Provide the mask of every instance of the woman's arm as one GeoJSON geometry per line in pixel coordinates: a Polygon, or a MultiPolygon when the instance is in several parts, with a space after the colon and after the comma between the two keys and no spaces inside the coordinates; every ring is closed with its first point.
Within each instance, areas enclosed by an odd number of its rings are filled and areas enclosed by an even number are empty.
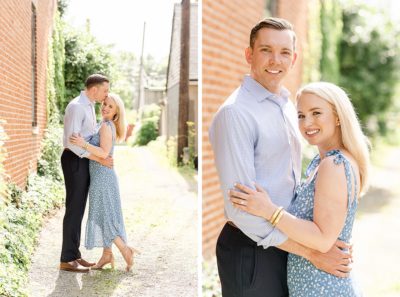
{"type": "Polygon", "coordinates": [[[112,134],[111,127],[110,127],[105,123],[104,122],[101,126],[99,133],[100,133],[100,147],[95,146],[90,144],[84,140],[81,136],[78,136],[74,135],[70,137],[70,142],[79,146],[80,146],[89,152],[89,153],[94,155],[102,159],[106,159],[109,155],[112,147],[112,134]]]}
{"type": "MultiPolygon", "coordinates": [[[[314,203],[314,221],[303,220],[296,217],[285,211],[276,226],[278,228],[290,238],[303,245],[319,251],[323,253],[328,252],[337,239],[344,225],[347,211],[347,187],[345,173],[343,164],[336,165],[333,161],[333,157],[327,157],[320,164],[316,181],[314,203]]],[[[235,206],[241,209],[270,220],[273,214],[278,207],[272,203],[267,193],[258,187],[256,191],[238,184],[238,188],[245,193],[240,193],[235,191],[231,191],[231,200],[235,206]]]]}

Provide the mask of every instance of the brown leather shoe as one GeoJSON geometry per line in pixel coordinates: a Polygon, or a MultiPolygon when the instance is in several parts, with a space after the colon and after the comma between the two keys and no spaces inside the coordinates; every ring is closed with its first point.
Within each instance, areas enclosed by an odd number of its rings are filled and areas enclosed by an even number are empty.
{"type": "Polygon", "coordinates": [[[83,267],[82,266],[77,263],[79,262],[73,261],[74,264],[70,264],[70,262],[60,262],[60,266],[59,269],[65,271],[75,272],[82,273],[87,273],[91,269],[83,267]]]}
{"type": "Polygon", "coordinates": [[[76,262],[78,262],[81,266],[88,267],[94,266],[97,263],[92,263],[85,260],[81,258],[79,259],[77,259],[76,262]]]}

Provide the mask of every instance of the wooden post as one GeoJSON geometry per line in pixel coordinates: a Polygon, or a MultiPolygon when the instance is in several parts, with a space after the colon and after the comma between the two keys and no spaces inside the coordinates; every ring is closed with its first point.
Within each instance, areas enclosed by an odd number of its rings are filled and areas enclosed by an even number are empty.
{"type": "Polygon", "coordinates": [[[189,116],[189,57],[190,35],[190,0],[182,0],[181,6],[182,10],[181,15],[181,41],[180,64],[180,72],[179,95],[179,113],[178,120],[177,157],[178,164],[182,163],[183,152],[183,148],[188,146],[188,130],[187,123],[189,116]]]}

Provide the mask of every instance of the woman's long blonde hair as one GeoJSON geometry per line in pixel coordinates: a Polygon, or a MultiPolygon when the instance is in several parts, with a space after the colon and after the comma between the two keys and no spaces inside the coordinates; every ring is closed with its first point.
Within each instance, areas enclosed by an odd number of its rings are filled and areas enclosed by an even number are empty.
{"type": "Polygon", "coordinates": [[[325,82],[315,82],[306,85],[298,91],[296,98],[298,99],[302,94],[307,93],[316,95],[330,103],[339,120],[342,138],[343,147],[354,157],[358,165],[360,174],[360,187],[361,193],[365,193],[368,186],[369,166],[370,162],[369,153],[369,143],[368,139],[364,134],[362,130],[353,106],[345,91],[339,87],[331,83],[325,82]]]}
{"type": "Polygon", "coordinates": [[[125,139],[126,129],[127,125],[125,113],[124,103],[120,97],[117,94],[113,93],[109,93],[108,97],[112,99],[115,102],[116,106],[116,113],[113,119],[112,120],[116,128],[116,138],[117,142],[121,142],[125,139]]]}

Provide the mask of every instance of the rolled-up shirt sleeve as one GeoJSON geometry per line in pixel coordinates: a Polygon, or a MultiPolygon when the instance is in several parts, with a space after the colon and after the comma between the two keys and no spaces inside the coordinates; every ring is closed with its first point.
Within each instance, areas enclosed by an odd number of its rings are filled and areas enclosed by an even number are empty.
{"type": "Polygon", "coordinates": [[[228,220],[233,221],[236,226],[243,232],[260,246],[266,247],[279,245],[287,240],[287,236],[274,227],[267,221],[263,218],[255,216],[234,207],[229,199],[228,190],[233,188],[234,183],[240,183],[253,188],[253,181],[256,181],[256,172],[254,164],[255,154],[254,146],[255,147],[257,132],[250,120],[244,116],[231,106],[225,106],[215,116],[209,131],[209,138],[213,148],[215,162],[219,176],[224,199],[225,210],[225,214],[228,220]]]}
{"type": "Polygon", "coordinates": [[[81,106],[77,105],[72,105],[67,108],[65,113],[64,120],[64,146],[69,149],[81,158],[87,157],[91,154],[82,148],[71,143],[70,144],[69,138],[73,133],[77,134],[81,134],[81,131],[85,117],[85,112],[81,106]]]}

